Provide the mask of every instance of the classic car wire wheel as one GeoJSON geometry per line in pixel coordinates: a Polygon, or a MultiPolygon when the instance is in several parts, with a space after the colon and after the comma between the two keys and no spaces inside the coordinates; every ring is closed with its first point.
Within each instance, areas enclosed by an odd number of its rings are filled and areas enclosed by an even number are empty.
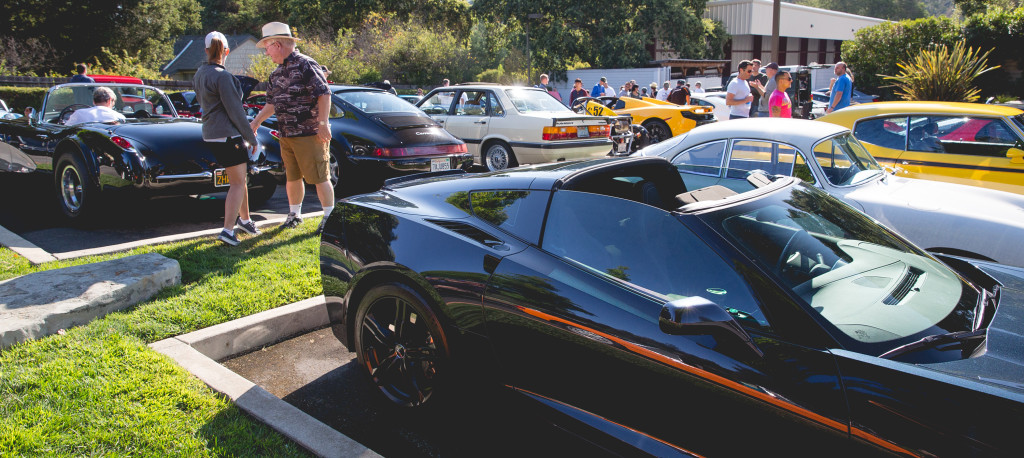
{"type": "Polygon", "coordinates": [[[384,395],[396,405],[408,407],[418,406],[426,402],[434,392],[439,372],[438,368],[447,354],[443,336],[439,326],[417,295],[401,285],[389,284],[376,287],[364,298],[357,313],[355,325],[360,326],[355,335],[358,360],[368,371],[372,380],[384,395]]]}
{"type": "Polygon", "coordinates": [[[81,209],[83,194],[83,188],[82,179],[79,172],[73,164],[66,164],[61,171],[61,195],[65,207],[71,212],[77,212],[81,209]]]}

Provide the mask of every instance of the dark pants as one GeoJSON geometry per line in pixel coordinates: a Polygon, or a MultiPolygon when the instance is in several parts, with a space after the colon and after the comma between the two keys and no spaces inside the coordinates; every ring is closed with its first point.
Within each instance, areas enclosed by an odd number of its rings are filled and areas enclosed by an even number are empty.
{"type": "Polygon", "coordinates": [[[730,114],[729,118],[730,120],[737,119],[746,119],[749,117],[738,115],[730,114]]]}

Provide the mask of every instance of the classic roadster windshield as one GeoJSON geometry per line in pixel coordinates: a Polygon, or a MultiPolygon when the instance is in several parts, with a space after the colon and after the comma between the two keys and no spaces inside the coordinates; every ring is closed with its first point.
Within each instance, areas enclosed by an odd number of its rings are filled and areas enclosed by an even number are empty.
{"type": "Polygon", "coordinates": [[[781,285],[788,288],[839,330],[858,342],[866,344],[879,344],[879,353],[898,344],[924,336],[971,329],[979,292],[946,266],[916,247],[887,231],[869,218],[811,186],[798,183],[754,201],[705,214],[702,218],[752,258],[760,262],[778,278],[781,285]]]}
{"type": "Polygon", "coordinates": [[[70,85],[58,87],[51,90],[47,96],[44,109],[42,115],[42,119],[47,122],[60,122],[57,118],[65,109],[70,110],[65,114],[75,109],[93,107],[93,92],[98,87],[106,87],[114,93],[115,99],[113,109],[131,118],[172,117],[177,116],[164,92],[152,87],[132,84],[128,85],[106,84],[97,83],[86,85],[70,85]]]}
{"type": "Polygon", "coordinates": [[[823,141],[815,145],[813,152],[816,160],[830,183],[837,186],[855,185],[881,173],[881,167],[860,142],[850,134],[843,134],[823,141]]]}

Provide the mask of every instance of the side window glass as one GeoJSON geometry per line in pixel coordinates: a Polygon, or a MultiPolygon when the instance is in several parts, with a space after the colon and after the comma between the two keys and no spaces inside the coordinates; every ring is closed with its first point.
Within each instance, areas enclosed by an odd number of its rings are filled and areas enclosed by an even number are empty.
{"type": "Polygon", "coordinates": [[[490,115],[495,116],[504,116],[505,112],[503,108],[497,98],[493,93],[489,92],[487,94],[487,99],[490,112],[490,115]]]}
{"type": "Polygon", "coordinates": [[[892,117],[890,118],[879,118],[862,121],[856,124],[853,132],[855,137],[862,142],[871,144],[890,149],[902,150],[906,149],[908,117],[892,117]]]}
{"type": "Polygon", "coordinates": [[[477,91],[463,91],[460,96],[456,107],[455,114],[461,116],[482,116],[486,115],[486,109],[485,100],[483,92],[477,91]]]}
{"type": "Polygon", "coordinates": [[[772,175],[780,174],[785,175],[792,175],[795,149],[790,146],[771,142],[747,140],[737,140],[733,142],[732,152],[728,167],[727,177],[737,179],[746,178],[746,172],[754,170],[762,170],[772,175]]]}
{"type": "Polygon", "coordinates": [[[448,113],[455,95],[455,90],[449,91],[441,91],[437,92],[424,102],[419,108],[427,114],[442,115],[448,113]]]}
{"type": "Polygon", "coordinates": [[[447,202],[464,210],[470,211],[477,217],[497,227],[530,243],[536,244],[539,239],[541,225],[545,207],[550,193],[542,191],[507,190],[497,191],[461,192],[454,193],[446,199],[447,202]]]}
{"type": "Polygon", "coordinates": [[[675,157],[672,162],[677,168],[681,172],[712,176],[719,176],[720,174],[725,155],[726,141],[719,141],[704,144],[688,149],[675,157]]]}
{"type": "Polygon", "coordinates": [[[802,154],[797,154],[795,158],[795,163],[793,172],[793,176],[799,178],[805,182],[812,185],[817,183],[812,171],[810,170],[810,166],[806,163],[802,154]]]}
{"type": "Polygon", "coordinates": [[[341,118],[345,116],[345,111],[338,105],[331,103],[331,110],[328,118],[341,118]]]}
{"type": "Polygon", "coordinates": [[[938,135],[938,125],[935,119],[931,117],[911,117],[909,122],[910,128],[908,135],[908,151],[941,153],[945,151],[938,135]]]}
{"type": "Polygon", "coordinates": [[[577,263],[596,274],[630,283],[673,300],[693,296],[701,296],[723,307],[746,326],[767,330],[768,322],[741,276],[715,252],[669,212],[639,203],[602,195],[563,190],[554,193],[545,227],[542,248],[552,254],[577,263]]]}
{"type": "Polygon", "coordinates": [[[1009,147],[1018,147],[1019,139],[1003,120],[995,118],[965,117],[932,117],[931,121],[935,123],[937,132],[936,134],[946,153],[988,157],[1005,157],[1009,147]]]}

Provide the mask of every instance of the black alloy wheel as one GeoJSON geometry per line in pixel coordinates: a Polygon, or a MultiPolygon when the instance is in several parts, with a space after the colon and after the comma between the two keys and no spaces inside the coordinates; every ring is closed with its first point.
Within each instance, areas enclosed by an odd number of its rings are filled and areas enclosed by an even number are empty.
{"type": "Polygon", "coordinates": [[[375,287],[363,298],[356,313],[354,339],[359,364],[364,367],[379,390],[393,405],[404,407],[420,407],[432,398],[443,380],[448,351],[446,340],[440,325],[419,294],[402,284],[389,283],[375,287]]]}
{"type": "Polygon", "coordinates": [[[643,127],[647,129],[649,136],[649,141],[651,144],[660,142],[672,137],[671,129],[669,127],[665,122],[659,119],[652,119],[654,120],[649,120],[643,124],[643,127]]]}
{"type": "Polygon", "coordinates": [[[59,158],[55,169],[54,182],[59,205],[63,214],[68,218],[74,220],[82,220],[92,213],[98,199],[99,189],[88,176],[87,171],[78,155],[71,153],[64,153],[59,158]]]}

